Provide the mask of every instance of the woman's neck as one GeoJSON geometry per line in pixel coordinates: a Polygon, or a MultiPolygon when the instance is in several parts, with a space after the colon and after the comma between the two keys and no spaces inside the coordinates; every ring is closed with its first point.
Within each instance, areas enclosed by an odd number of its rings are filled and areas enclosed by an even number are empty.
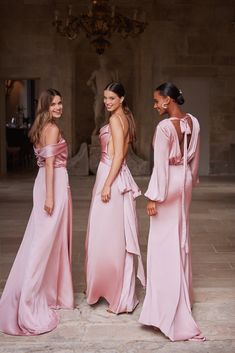
{"type": "Polygon", "coordinates": [[[176,105],[168,108],[168,112],[167,112],[169,116],[170,117],[183,118],[185,115],[185,113],[176,105]]]}
{"type": "Polygon", "coordinates": [[[119,115],[123,115],[124,113],[122,107],[117,108],[116,110],[111,113],[111,117],[112,116],[116,114],[119,115]]]}

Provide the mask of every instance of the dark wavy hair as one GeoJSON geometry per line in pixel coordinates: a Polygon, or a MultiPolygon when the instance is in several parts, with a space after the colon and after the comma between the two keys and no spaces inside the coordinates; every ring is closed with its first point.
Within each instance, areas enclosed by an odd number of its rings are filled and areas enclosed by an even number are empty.
{"type": "Polygon", "coordinates": [[[126,92],[122,84],[118,82],[111,82],[106,86],[104,90],[106,90],[116,93],[119,98],[124,97],[124,99],[122,103],[123,110],[128,122],[129,128],[129,134],[130,142],[134,142],[136,139],[136,127],[133,115],[127,104],[125,97],[126,92]]]}
{"type": "Polygon", "coordinates": [[[160,95],[165,97],[169,96],[170,97],[179,105],[185,104],[184,103],[185,101],[181,91],[177,86],[170,82],[165,82],[156,88],[155,91],[158,91],[160,95]]]}

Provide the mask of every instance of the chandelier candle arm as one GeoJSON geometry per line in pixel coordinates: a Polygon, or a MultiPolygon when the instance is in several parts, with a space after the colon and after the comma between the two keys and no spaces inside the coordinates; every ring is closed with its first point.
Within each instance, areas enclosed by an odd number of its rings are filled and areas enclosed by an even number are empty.
{"type": "Polygon", "coordinates": [[[142,22],[145,23],[146,23],[146,13],[144,10],[142,13],[142,22]]]}
{"type": "Polygon", "coordinates": [[[57,22],[59,18],[59,12],[60,11],[56,10],[54,12],[54,22],[57,22]]]}
{"type": "Polygon", "coordinates": [[[139,12],[135,9],[133,13],[133,20],[136,21],[137,19],[137,12],[139,12]]]}

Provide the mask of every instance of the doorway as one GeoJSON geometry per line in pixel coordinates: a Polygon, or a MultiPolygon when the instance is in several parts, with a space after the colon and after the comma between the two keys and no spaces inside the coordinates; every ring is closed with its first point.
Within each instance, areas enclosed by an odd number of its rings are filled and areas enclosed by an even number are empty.
{"type": "Polygon", "coordinates": [[[33,147],[28,137],[29,130],[34,120],[37,101],[39,81],[38,79],[8,79],[4,81],[5,87],[5,119],[4,123],[5,127],[6,152],[6,166],[7,172],[12,171],[10,172],[18,171],[22,169],[32,169],[34,166],[34,156],[33,147]]]}

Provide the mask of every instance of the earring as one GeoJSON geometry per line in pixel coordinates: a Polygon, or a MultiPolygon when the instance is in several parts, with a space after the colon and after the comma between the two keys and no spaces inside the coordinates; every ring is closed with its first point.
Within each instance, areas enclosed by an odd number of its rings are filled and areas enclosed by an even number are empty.
{"type": "Polygon", "coordinates": [[[163,103],[162,106],[163,109],[167,109],[167,104],[165,103],[163,103]]]}

